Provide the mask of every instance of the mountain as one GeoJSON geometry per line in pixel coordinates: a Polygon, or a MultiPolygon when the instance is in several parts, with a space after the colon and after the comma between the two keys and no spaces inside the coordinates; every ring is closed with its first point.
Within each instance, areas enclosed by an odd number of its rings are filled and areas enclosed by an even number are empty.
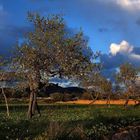
{"type": "Polygon", "coordinates": [[[51,83],[47,86],[43,87],[43,90],[47,95],[55,93],[62,93],[62,94],[66,93],[73,94],[77,94],[77,95],[81,94],[86,91],[84,88],[76,87],[62,87],[57,84],[51,83]]]}

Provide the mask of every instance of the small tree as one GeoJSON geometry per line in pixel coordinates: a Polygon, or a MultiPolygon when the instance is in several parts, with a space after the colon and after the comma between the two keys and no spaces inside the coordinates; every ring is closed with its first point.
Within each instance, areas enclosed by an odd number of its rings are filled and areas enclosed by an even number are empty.
{"type": "Polygon", "coordinates": [[[107,80],[106,78],[101,75],[101,71],[102,65],[100,62],[99,60],[99,62],[95,60],[98,59],[100,57],[100,53],[98,53],[94,55],[94,58],[95,62],[93,64],[97,66],[94,66],[92,70],[89,74],[85,76],[83,81],[82,82],[83,85],[91,91],[92,91],[91,94],[91,96],[93,100],[90,104],[92,104],[97,100],[99,96],[103,96],[104,93],[107,97],[107,105],[110,105],[110,100],[112,92],[112,85],[111,81],[107,80]]]}
{"type": "Polygon", "coordinates": [[[134,88],[134,97],[132,98],[134,98],[136,103],[135,106],[135,107],[140,105],[140,92],[139,88],[140,90],[140,85],[136,85],[134,88]]]}
{"type": "MultiPolygon", "coordinates": [[[[114,94],[115,92],[114,97],[116,99],[123,99],[124,97],[123,98],[124,94],[123,96],[123,91],[122,87],[118,81],[115,81],[114,85],[113,89],[114,87],[114,94]]],[[[115,77],[116,79],[116,75],[114,75],[115,77]]]]}
{"type": "MultiPolygon", "coordinates": [[[[106,78],[101,75],[99,71],[100,70],[98,67],[98,72],[97,70],[96,72],[94,71],[87,76],[89,77],[85,77],[83,84],[91,91],[92,91],[91,94],[91,98],[94,100],[89,104],[93,104],[98,98],[100,96],[106,95],[107,97],[107,105],[110,105],[110,101],[112,90],[112,85],[111,81],[107,80],[106,78]]],[[[100,66],[100,64],[98,64],[98,66],[99,68],[100,66]]]]}
{"type": "Polygon", "coordinates": [[[137,73],[138,75],[137,71],[131,64],[127,63],[125,64],[124,64],[120,66],[120,70],[119,73],[118,72],[116,79],[117,77],[117,82],[118,80],[123,87],[124,85],[124,90],[125,88],[124,92],[126,97],[126,101],[124,105],[125,106],[127,107],[129,100],[130,96],[134,95],[134,89],[136,85],[137,73]]]}
{"type": "Polygon", "coordinates": [[[93,54],[92,57],[92,66],[91,70],[82,77],[81,81],[81,85],[86,88],[89,93],[90,93],[90,97],[93,101],[89,104],[93,104],[98,98],[101,92],[100,87],[101,77],[102,79],[101,73],[100,75],[101,67],[102,67],[100,61],[98,61],[100,58],[100,52],[97,52],[93,54]]]}
{"type": "Polygon", "coordinates": [[[107,97],[107,103],[105,103],[109,106],[110,106],[110,102],[112,91],[112,82],[103,77],[100,84],[100,87],[104,93],[107,97]]]}
{"type": "Polygon", "coordinates": [[[7,111],[7,116],[9,117],[10,116],[8,102],[6,95],[4,91],[4,88],[6,88],[6,83],[5,83],[9,77],[8,76],[4,70],[4,67],[6,63],[5,62],[3,58],[1,56],[0,58],[0,82],[2,83],[0,89],[1,87],[1,92],[4,98],[7,111]]]}
{"type": "Polygon", "coordinates": [[[30,89],[30,100],[28,112],[28,118],[31,118],[35,113],[36,109],[40,115],[40,111],[37,102],[37,96],[39,89],[40,82],[46,78],[56,76],[60,78],[73,78],[78,79],[82,76],[88,71],[90,71],[92,67],[91,62],[92,53],[88,46],[87,41],[84,37],[81,31],[75,34],[70,34],[66,28],[65,22],[61,16],[55,15],[45,18],[38,15],[29,14],[29,20],[33,23],[34,29],[32,32],[29,32],[27,37],[22,45],[17,47],[17,49],[13,63],[18,73],[22,74],[23,76],[28,82],[30,89]]]}

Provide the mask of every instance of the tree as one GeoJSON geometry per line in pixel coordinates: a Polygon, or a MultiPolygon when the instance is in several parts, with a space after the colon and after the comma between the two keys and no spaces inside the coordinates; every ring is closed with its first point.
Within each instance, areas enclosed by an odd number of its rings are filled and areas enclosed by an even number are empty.
{"type": "Polygon", "coordinates": [[[112,82],[103,77],[102,77],[100,85],[100,87],[104,93],[107,97],[107,103],[106,103],[110,108],[110,102],[112,91],[112,82]]]}
{"type": "Polygon", "coordinates": [[[9,117],[10,116],[8,102],[6,95],[4,91],[5,86],[6,88],[5,82],[8,78],[9,77],[4,70],[3,70],[6,63],[6,61],[4,61],[4,60],[1,56],[0,58],[0,80],[3,84],[2,83],[0,89],[1,87],[1,92],[4,98],[7,112],[7,116],[9,117]]]}
{"type": "Polygon", "coordinates": [[[39,89],[40,82],[46,78],[47,82],[48,77],[52,77],[56,76],[60,78],[73,78],[78,79],[82,76],[87,72],[91,70],[93,66],[91,64],[92,53],[89,47],[88,48],[88,43],[81,31],[77,33],[73,34],[69,33],[69,32],[63,18],[58,15],[53,15],[49,17],[45,18],[38,15],[29,14],[29,21],[33,24],[34,30],[28,33],[27,38],[26,36],[25,41],[21,46],[17,46],[17,48],[13,62],[17,72],[23,75],[24,79],[27,80],[30,88],[30,100],[28,112],[28,118],[31,118],[35,113],[36,109],[40,115],[40,111],[37,102],[37,96],[39,89]]]}
{"type": "Polygon", "coordinates": [[[98,73],[96,73],[93,69],[93,71],[84,77],[81,82],[81,85],[87,89],[90,94],[90,97],[93,101],[92,100],[90,104],[93,104],[98,98],[101,93],[100,86],[101,79],[101,75],[98,73]]]}
{"type": "Polygon", "coordinates": [[[100,52],[97,52],[92,54],[92,58],[91,69],[81,77],[81,83],[80,81],[81,86],[82,86],[87,89],[90,94],[91,97],[90,98],[94,100],[89,104],[93,104],[96,101],[99,96],[100,92],[99,89],[101,77],[100,70],[101,72],[101,66],[102,68],[100,61],[99,62],[100,56],[100,52]]]}
{"type": "Polygon", "coordinates": [[[135,93],[134,94],[134,89],[136,85],[137,73],[138,75],[137,71],[131,64],[127,63],[125,64],[124,64],[120,66],[120,70],[116,77],[116,80],[121,84],[123,85],[125,90],[123,91],[125,91],[126,101],[124,105],[125,106],[127,107],[129,100],[130,96],[134,95],[135,93]]]}
{"type": "MultiPolygon", "coordinates": [[[[118,81],[116,81],[115,80],[114,85],[113,89],[114,87],[114,92],[115,94],[114,95],[115,99],[122,99],[123,97],[123,91],[122,87],[118,81]]],[[[113,76],[116,78],[116,75],[113,76]]]]}
{"type": "Polygon", "coordinates": [[[101,62],[96,60],[100,58],[100,52],[97,53],[93,55],[95,56],[93,57],[95,61],[94,62],[93,64],[94,66],[92,70],[92,71],[89,72],[84,78],[81,83],[82,83],[82,85],[90,90],[91,96],[91,98],[94,100],[89,104],[93,104],[98,98],[98,97],[104,95],[102,94],[106,94],[107,96],[107,105],[110,105],[110,101],[112,90],[112,85],[111,81],[107,80],[106,78],[102,76],[101,72],[102,64],[100,63],[101,62]]]}
{"type": "Polygon", "coordinates": [[[135,106],[135,107],[140,105],[140,92],[139,88],[140,90],[140,85],[138,84],[139,85],[135,84],[137,85],[134,87],[134,97],[132,98],[134,98],[136,103],[135,106]]]}
{"type": "Polygon", "coordinates": [[[137,69],[137,75],[139,76],[137,76],[135,85],[134,90],[134,98],[136,102],[135,107],[140,105],[140,89],[139,91],[140,87],[140,76],[139,75],[140,69],[137,69]]]}

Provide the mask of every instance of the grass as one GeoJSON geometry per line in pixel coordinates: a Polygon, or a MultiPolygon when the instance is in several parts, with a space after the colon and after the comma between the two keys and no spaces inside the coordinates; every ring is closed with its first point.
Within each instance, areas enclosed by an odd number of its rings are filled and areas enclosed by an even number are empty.
{"type": "Polygon", "coordinates": [[[129,125],[140,125],[140,107],[136,108],[130,106],[126,109],[122,106],[111,105],[110,109],[103,105],[94,105],[90,106],[86,105],[75,105],[61,104],[63,105],[57,104],[51,105],[42,105],[40,106],[42,114],[40,118],[36,116],[31,120],[26,119],[27,105],[10,105],[10,118],[7,118],[5,114],[5,106],[0,105],[0,140],[7,140],[5,139],[14,140],[20,140],[24,139],[29,140],[33,139],[38,140],[69,139],[72,140],[77,139],[84,139],[82,140],[91,139],[102,139],[102,135],[107,136],[113,134],[117,129],[125,127],[129,125]]]}

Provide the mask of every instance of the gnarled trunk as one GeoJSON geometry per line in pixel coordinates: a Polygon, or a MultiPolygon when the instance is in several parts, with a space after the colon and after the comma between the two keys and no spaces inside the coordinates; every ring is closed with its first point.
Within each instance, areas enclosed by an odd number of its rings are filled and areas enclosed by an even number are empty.
{"type": "Polygon", "coordinates": [[[33,98],[34,95],[32,91],[31,91],[30,95],[30,99],[29,104],[27,116],[29,119],[32,118],[33,115],[32,110],[33,103],[34,97],[33,98]]]}
{"type": "Polygon", "coordinates": [[[41,115],[40,111],[37,101],[37,91],[34,91],[33,94],[34,94],[33,99],[32,112],[34,115],[36,110],[39,115],[40,117],[41,115]]]}
{"type": "Polygon", "coordinates": [[[37,93],[34,89],[32,92],[31,90],[30,97],[29,106],[28,110],[28,114],[27,115],[29,119],[33,117],[35,114],[36,112],[36,110],[40,117],[41,115],[40,111],[37,101],[37,93]]]}
{"type": "Polygon", "coordinates": [[[39,87],[40,77],[39,72],[36,72],[33,76],[32,74],[28,76],[29,80],[30,94],[30,98],[28,112],[27,116],[29,119],[33,117],[35,114],[37,110],[38,113],[40,117],[41,115],[40,111],[37,101],[37,96],[39,87]]]}

